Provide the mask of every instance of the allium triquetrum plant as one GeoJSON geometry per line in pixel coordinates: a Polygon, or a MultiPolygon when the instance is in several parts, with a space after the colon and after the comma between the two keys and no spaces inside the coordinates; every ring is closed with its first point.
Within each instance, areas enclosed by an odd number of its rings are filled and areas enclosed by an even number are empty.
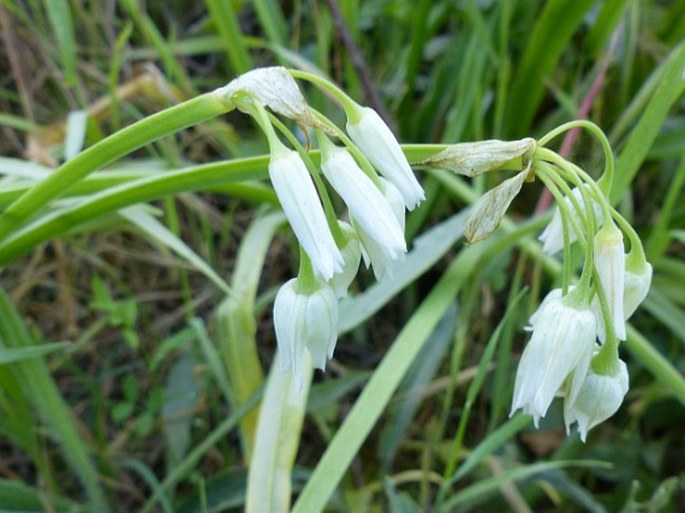
{"type": "MultiPolygon", "coordinates": [[[[606,133],[580,113],[558,112],[535,124],[546,88],[570,111],[576,100],[547,78],[578,23],[588,23],[586,48],[628,49],[608,8],[567,0],[542,7],[509,91],[508,22],[527,30],[532,18],[516,2],[462,8],[473,27],[461,37],[443,23],[462,7],[430,2],[392,2],[394,16],[410,13],[412,41],[402,48],[390,32],[378,36],[385,64],[396,76],[384,85],[398,125],[368,90],[368,71],[345,23],[355,3],[326,1],[332,18],[317,25],[317,49],[287,50],[290,25],[275,2],[253,2],[254,13],[268,40],[243,38],[234,4],[218,0],[204,2],[216,38],[165,42],[151,14],[131,0],[119,6],[130,20],[114,45],[121,52],[138,28],[165,64],[163,72],[150,71],[142,90],[175,102],[133,122],[119,123],[118,59],[110,63],[111,136],[93,132],[93,111],[75,110],[66,122],[63,154],[35,153],[52,167],[20,159],[0,158],[0,267],[0,450],[0,510],[75,512],[140,511],[244,511],[255,513],[346,511],[583,511],[674,511],[684,488],[670,469],[683,443],[650,439],[648,456],[638,451],[652,432],[678,433],[654,405],[665,404],[674,418],[685,421],[682,349],[685,270],[669,252],[685,243],[680,227],[685,169],[681,155],[661,207],[644,210],[659,218],[648,231],[638,213],[653,196],[640,190],[640,168],[662,125],[680,135],[683,116],[665,119],[685,90],[685,45],[678,43],[606,133]],[[226,49],[229,81],[207,88],[175,60],[175,54],[217,44],[226,49]],[[305,59],[313,51],[323,63],[329,27],[334,25],[352,56],[342,64],[346,80],[333,80],[305,59]],[[51,285],[32,278],[38,261],[57,276],[57,303],[33,315],[51,285]],[[198,165],[186,157],[201,137],[212,142],[198,165]],[[567,143],[579,134],[587,151],[570,158],[567,143]],[[53,335],[50,317],[65,319],[65,338],[53,335]],[[273,53],[268,65],[258,65],[251,48],[273,53]],[[152,146],[162,157],[150,162],[137,156],[152,146]],[[442,56],[433,76],[421,67],[442,56]],[[181,298],[180,309],[166,311],[168,298],[181,298]],[[167,296],[146,289],[169,282],[167,296]],[[69,288],[70,273],[88,288],[69,288]],[[458,49],[458,62],[446,49],[458,49]]],[[[67,87],[77,87],[79,104],[89,95],[77,79],[74,28],[55,32],[67,87]]],[[[15,57],[9,15],[23,19],[36,6],[0,6],[7,53],[15,57]]],[[[69,1],[44,2],[48,24],[69,28],[69,1]]],[[[607,72],[608,61],[580,88],[589,99],[607,72]]],[[[367,9],[390,9],[370,1],[367,9]]],[[[18,124],[10,113],[0,122],[18,124]]]]}

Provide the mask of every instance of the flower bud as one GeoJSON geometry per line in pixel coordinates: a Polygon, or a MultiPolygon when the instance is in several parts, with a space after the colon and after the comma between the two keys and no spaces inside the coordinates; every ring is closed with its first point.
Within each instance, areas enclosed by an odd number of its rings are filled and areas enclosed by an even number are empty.
{"type": "Polygon", "coordinates": [[[338,304],[333,290],[327,284],[322,284],[312,292],[305,292],[297,277],[285,283],[280,289],[275,300],[273,317],[279,351],[281,355],[281,367],[283,371],[292,370],[298,390],[302,388],[303,372],[303,354],[305,350],[309,352],[313,367],[325,370],[326,360],[332,357],[337,338],[338,304]]]}
{"type": "Polygon", "coordinates": [[[575,400],[566,400],[564,406],[564,415],[567,433],[573,423],[577,421],[581,439],[584,443],[589,430],[610,417],[618,410],[629,388],[629,379],[626,365],[623,361],[618,360],[615,372],[609,375],[599,374],[591,367],[586,376],[575,400]]]}
{"type": "Polygon", "coordinates": [[[488,238],[496,229],[511,203],[520,191],[522,186],[528,175],[528,171],[526,170],[502,182],[488,191],[475,202],[466,219],[464,233],[466,238],[471,244],[488,238]]]}
{"type": "Polygon", "coordinates": [[[536,149],[536,141],[530,137],[521,140],[513,141],[489,140],[483,141],[453,144],[446,149],[431,157],[418,163],[422,165],[446,169],[468,177],[474,177],[487,172],[500,169],[510,169],[522,171],[527,168],[530,157],[536,149]]]}
{"type": "Polygon", "coordinates": [[[411,168],[397,140],[389,128],[374,109],[358,106],[354,112],[348,112],[347,132],[354,143],[365,155],[374,167],[400,191],[405,205],[408,210],[413,210],[425,197],[423,190],[413,173],[411,168]]]}
{"type": "Polygon", "coordinates": [[[315,187],[303,161],[296,152],[283,147],[272,152],[269,167],[269,174],[274,188],[287,218],[299,242],[311,260],[315,273],[325,280],[329,280],[337,272],[342,271],[343,258],[338,249],[328,226],[326,218],[315,187]]]}
{"type": "Polygon", "coordinates": [[[552,291],[542,303],[539,309],[532,318],[532,336],[523,353],[517,370],[511,414],[520,409],[533,416],[536,427],[540,418],[544,417],[555,395],[560,392],[563,384],[568,377],[572,375],[574,380],[582,382],[585,376],[595,344],[596,328],[594,315],[589,308],[572,304],[568,296],[561,297],[558,292],[552,291]]]}
{"type": "Polygon", "coordinates": [[[620,340],[626,340],[626,334],[624,308],[624,299],[625,259],[623,235],[613,222],[609,222],[598,231],[594,239],[595,248],[594,257],[594,262],[602,289],[606,297],[612,319],[616,337],[620,340]]]}

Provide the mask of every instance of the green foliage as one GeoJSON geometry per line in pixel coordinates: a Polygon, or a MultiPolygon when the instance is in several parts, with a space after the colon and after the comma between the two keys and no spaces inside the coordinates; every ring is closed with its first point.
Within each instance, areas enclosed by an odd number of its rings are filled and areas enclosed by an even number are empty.
{"type": "MultiPolygon", "coordinates": [[[[482,1],[339,0],[291,2],[253,0],[78,2],[74,0],[1,0],[0,11],[3,80],[0,84],[0,260],[3,291],[0,299],[0,511],[108,512],[115,511],[237,512],[273,496],[271,513],[289,508],[276,489],[247,493],[249,480],[273,478],[291,486],[294,512],[539,511],[677,512],[685,501],[683,426],[685,422],[685,152],[685,0],[646,2],[618,0],[482,1]],[[325,74],[360,102],[386,113],[412,163],[425,160],[451,143],[497,138],[535,137],[579,115],[591,119],[607,133],[618,157],[612,201],[638,230],[654,268],[652,291],[632,320],[621,355],[629,363],[631,388],[623,408],[581,443],[574,433],[566,438],[560,412],[550,412],[537,432],[526,415],[508,416],[515,367],[526,337],[522,329],[544,292],[560,282],[559,260],[542,256],[535,238],[550,216],[534,210],[544,189],[527,183],[492,238],[467,248],[462,241],[467,206],[509,175],[502,171],[467,181],[447,171],[416,167],[428,199],[406,219],[410,251],[391,278],[376,283],[363,272],[342,304],[336,356],[293,410],[269,408],[261,443],[276,443],[254,460],[261,403],[276,405],[288,386],[273,366],[276,345],[270,313],[276,288],[296,272],[297,253],[267,178],[266,141],[244,117],[208,93],[243,71],[274,64],[325,74]],[[331,16],[330,2],[338,6],[342,19],[331,16]]],[[[572,158],[596,178],[602,170],[601,148],[583,134],[570,149],[572,158]]],[[[309,104],[342,126],[345,120],[331,98],[301,83],[309,104]]]]}

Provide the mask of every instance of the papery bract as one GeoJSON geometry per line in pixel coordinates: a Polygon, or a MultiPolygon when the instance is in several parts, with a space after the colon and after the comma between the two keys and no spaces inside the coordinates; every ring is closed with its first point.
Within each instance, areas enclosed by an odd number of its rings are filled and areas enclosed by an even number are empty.
{"type": "Polygon", "coordinates": [[[337,272],[342,271],[343,258],[335,242],[328,226],[324,212],[315,187],[303,161],[297,152],[284,148],[272,152],[269,167],[270,178],[285,214],[298,240],[311,260],[313,268],[318,275],[325,280],[329,279],[337,272]]]}
{"type": "Polygon", "coordinates": [[[487,172],[499,169],[510,169],[522,171],[527,168],[529,160],[536,147],[536,141],[530,137],[515,141],[488,140],[482,141],[451,144],[446,149],[418,163],[422,165],[446,169],[468,177],[474,177],[487,172]]]}
{"type": "MultiPolygon", "coordinates": [[[[263,106],[268,107],[274,112],[294,120],[302,124],[310,124],[314,119],[311,115],[307,104],[296,82],[285,67],[265,67],[251,70],[235,78],[225,86],[214,91],[222,100],[233,103],[245,94],[263,106]]],[[[236,104],[240,109],[241,105],[238,100],[236,104]]]]}
{"type": "Polygon", "coordinates": [[[425,197],[423,189],[414,175],[408,161],[403,152],[397,140],[389,128],[376,111],[368,107],[358,107],[353,116],[348,115],[347,132],[352,140],[364,154],[375,168],[400,191],[405,205],[408,210],[413,210],[425,197]]]}

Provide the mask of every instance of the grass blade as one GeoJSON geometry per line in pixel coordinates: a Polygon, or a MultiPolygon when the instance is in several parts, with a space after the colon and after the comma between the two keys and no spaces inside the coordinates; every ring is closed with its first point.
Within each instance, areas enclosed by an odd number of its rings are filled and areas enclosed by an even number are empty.
{"type": "Polygon", "coordinates": [[[300,440],[301,429],[305,414],[308,391],[313,369],[308,358],[309,353],[305,351],[303,390],[298,390],[292,378],[292,372],[284,373],[281,369],[280,355],[277,353],[272,365],[259,415],[253,453],[251,459],[247,485],[246,513],[288,513],[291,497],[291,472],[300,440]]]}
{"type": "Polygon", "coordinates": [[[52,29],[57,40],[57,45],[60,51],[61,64],[66,84],[71,87],[76,86],[76,63],[77,59],[74,32],[71,9],[67,0],[43,0],[43,4],[47,12],[52,29]]]}
{"type": "MultiPolygon", "coordinates": [[[[88,497],[91,508],[95,511],[106,513],[109,509],[103,490],[100,485],[97,470],[84,443],[82,435],[77,428],[69,408],[57,388],[45,362],[37,357],[29,360],[21,360],[14,363],[12,367],[21,385],[25,388],[27,397],[33,405],[37,415],[49,428],[62,447],[66,459],[80,478],[88,497]]],[[[0,289],[0,336],[3,346],[11,348],[27,348],[33,346],[33,341],[17,312],[4,291],[0,289]]]]}
{"type": "Polygon", "coordinates": [[[229,66],[233,71],[237,75],[247,72],[254,66],[244,42],[237,15],[229,0],[204,0],[213,23],[223,43],[224,49],[227,53],[229,66]]]}
{"type": "MultiPolygon", "coordinates": [[[[286,220],[280,212],[255,219],[245,234],[238,255],[232,279],[233,293],[222,302],[216,311],[216,336],[218,348],[230,382],[231,399],[235,406],[245,403],[263,384],[263,372],[259,359],[257,347],[255,314],[254,307],[257,289],[267,251],[275,232],[286,220]]],[[[245,453],[248,458],[253,449],[259,411],[255,409],[241,420],[241,437],[245,453]]]]}
{"type": "Polygon", "coordinates": [[[511,87],[510,106],[508,117],[509,125],[508,136],[513,137],[525,135],[529,132],[532,120],[544,95],[545,79],[552,73],[571,38],[590,8],[595,2],[591,0],[555,0],[546,3],[534,26],[524,54],[518,69],[517,77],[511,87]]]}
{"type": "Polygon", "coordinates": [[[614,203],[620,199],[629,187],[648,153],[651,146],[658,134],[673,104],[685,92],[685,43],[681,43],[678,47],[672,50],[666,61],[664,70],[659,82],[640,119],[630,135],[616,162],[616,173],[611,192],[611,198],[614,203]]]}

